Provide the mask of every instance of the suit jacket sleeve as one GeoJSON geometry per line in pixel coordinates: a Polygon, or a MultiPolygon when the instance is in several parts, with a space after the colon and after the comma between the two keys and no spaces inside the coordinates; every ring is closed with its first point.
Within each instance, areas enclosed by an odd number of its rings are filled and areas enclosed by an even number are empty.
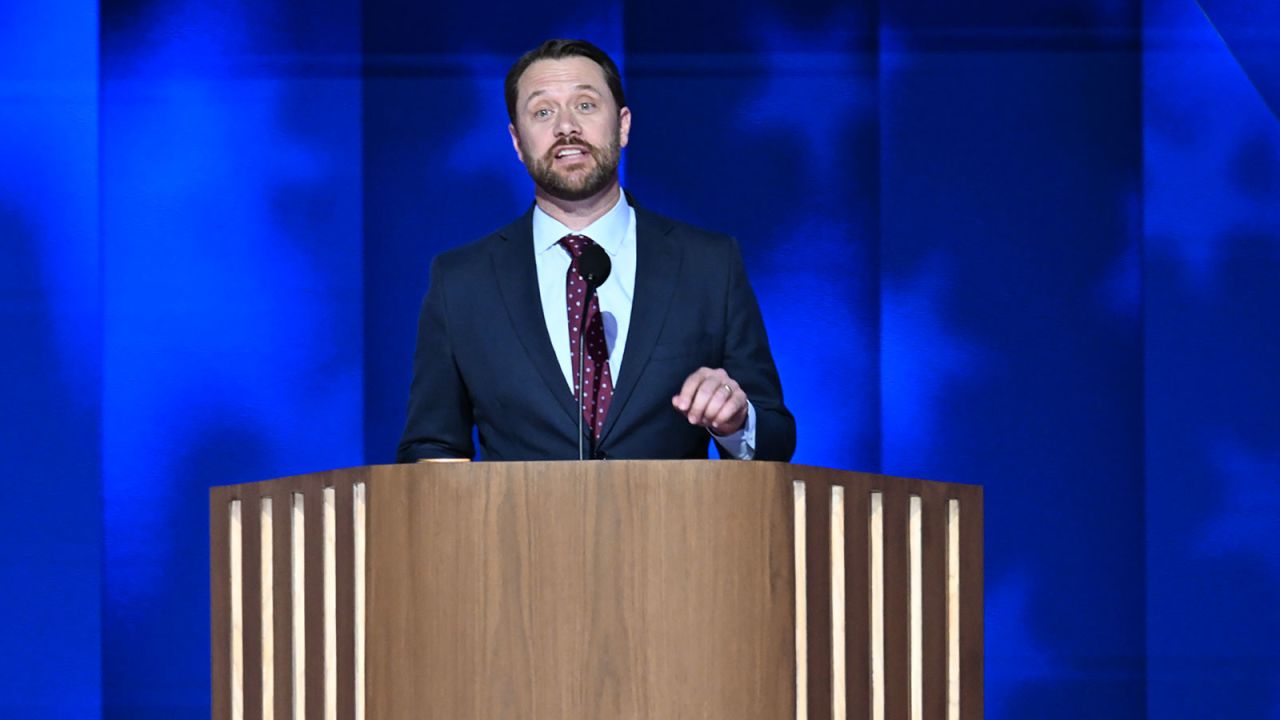
{"type": "MultiPolygon", "coordinates": [[[[794,453],[796,439],[795,419],[783,402],[781,383],[771,352],[762,316],[754,293],[748,280],[737,243],[733,242],[730,247],[730,257],[727,264],[730,272],[726,302],[726,331],[724,369],[743,389],[756,411],[756,442],[755,459],[788,462],[794,453]]],[[[726,456],[724,449],[718,447],[722,457],[726,456]]]]}
{"type": "Polygon", "coordinates": [[[431,267],[429,288],[421,311],[406,427],[397,452],[397,462],[414,462],[420,459],[437,458],[470,458],[474,457],[472,402],[457,365],[450,337],[447,277],[441,258],[436,258],[431,267]]]}

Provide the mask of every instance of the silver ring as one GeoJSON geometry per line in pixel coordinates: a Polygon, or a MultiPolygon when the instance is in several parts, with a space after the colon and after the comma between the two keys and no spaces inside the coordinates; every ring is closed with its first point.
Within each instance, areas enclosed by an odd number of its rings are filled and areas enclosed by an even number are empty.
{"type": "Polygon", "coordinates": [[[733,388],[727,383],[722,385],[722,388],[727,391],[728,397],[732,397],[734,393],[733,388]]]}

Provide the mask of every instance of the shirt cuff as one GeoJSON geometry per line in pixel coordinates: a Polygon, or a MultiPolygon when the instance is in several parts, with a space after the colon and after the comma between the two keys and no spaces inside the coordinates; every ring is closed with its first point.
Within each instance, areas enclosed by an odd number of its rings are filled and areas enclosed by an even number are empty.
{"type": "Polygon", "coordinates": [[[739,431],[723,436],[711,433],[716,442],[733,457],[740,460],[750,460],[754,458],[756,447],[756,413],[753,405],[748,401],[748,408],[747,418],[743,426],[739,431]]]}

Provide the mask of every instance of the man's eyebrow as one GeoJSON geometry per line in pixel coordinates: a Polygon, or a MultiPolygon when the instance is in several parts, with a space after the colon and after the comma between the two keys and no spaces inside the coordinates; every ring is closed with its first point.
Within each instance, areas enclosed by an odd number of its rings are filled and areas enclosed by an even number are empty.
{"type": "MultiPolygon", "coordinates": [[[[573,90],[579,91],[582,90],[589,90],[599,95],[603,94],[594,85],[583,83],[574,86],[573,90]]],[[[547,90],[538,90],[533,92],[532,92],[526,100],[526,105],[539,96],[547,93],[547,90]]]]}

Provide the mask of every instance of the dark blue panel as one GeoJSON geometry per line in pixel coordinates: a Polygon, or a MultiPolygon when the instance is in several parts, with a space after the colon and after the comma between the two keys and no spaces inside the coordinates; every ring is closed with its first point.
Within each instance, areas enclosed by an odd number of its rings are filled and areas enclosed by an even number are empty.
{"type": "MultiPolygon", "coordinates": [[[[763,311],[789,406],[798,418],[797,462],[873,471],[879,467],[877,234],[879,220],[877,73],[875,51],[849,43],[874,19],[874,8],[865,6],[824,14],[818,24],[808,8],[781,9],[759,1],[739,6],[732,15],[751,44],[749,51],[681,53],[680,40],[651,29],[661,10],[646,6],[629,9],[627,48],[644,48],[631,56],[629,97],[633,113],[627,182],[639,200],[661,213],[737,236],[763,311]]],[[[678,11],[696,14],[712,7],[682,2],[678,11]]]]}
{"type": "Polygon", "coordinates": [[[459,55],[494,54],[508,64],[546,39],[560,37],[588,39],[612,53],[620,49],[609,40],[620,34],[621,2],[558,2],[553,5],[538,3],[508,3],[499,7],[481,3],[424,3],[411,0],[368,0],[362,4],[364,12],[364,51],[369,56],[400,60],[424,57],[440,60],[459,55]]]}
{"type": "Polygon", "coordinates": [[[104,679],[106,716],[124,718],[207,717],[209,692],[207,487],[214,484],[241,482],[362,463],[362,297],[360,191],[359,7],[353,0],[309,5],[332,24],[320,32],[292,23],[284,4],[228,5],[177,2],[153,3],[139,30],[103,41],[102,158],[106,324],[103,457],[106,548],[104,679]]]}
{"type": "Polygon", "coordinates": [[[532,199],[531,183],[511,146],[502,88],[506,67],[459,77],[370,79],[366,81],[365,211],[366,315],[366,444],[368,462],[392,462],[404,423],[419,308],[426,289],[429,264],[434,254],[477,238],[509,222],[525,210],[532,199]]]}
{"type": "Polygon", "coordinates": [[[796,54],[874,51],[878,32],[878,4],[864,0],[750,0],[734,3],[731,10],[724,4],[708,0],[685,2],[660,1],[628,4],[625,9],[626,48],[631,56],[664,55],[671,59],[688,55],[691,64],[713,63],[730,70],[740,63],[750,64],[768,53],[796,54]]]}
{"type": "Polygon", "coordinates": [[[882,221],[884,472],[985,485],[987,716],[997,718],[1135,718],[1144,715],[1142,389],[1139,305],[1140,257],[1140,56],[1130,52],[993,52],[959,51],[886,53],[882,58],[883,188],[882,221]]]}
{"type": "Polygon", "coordinates": [[[1035,49],[1061,51],[1074,51],[1088,48],[1121,47],[1137,49],[1140,38],[1140,4],[1131,0],[1038,0],[1034,3],[1015,0],[978,0],[974,2],[957,3],[946,0],[900,0],[883,3],[883,25],[895,46],[901,43],[915,50],[996,49],[1035,49]]]}
{"type": "Polygon", "coordinates": [[[101,382],[97,172],[97,11],[91,4],[55,0],[47,3],[7,3],[0,26],[0,258],[0,476],[3,480],[0,567],[0,718],[83,718],[96,716],[100,702],[100,601],[101,543],[98,438],[101,382]]]}
{"type": "MultiPolygon", "coordinates": [[[[1148,49],[1145,54],[1146,142],[1147,308],[1146,312],[1149,622],[1149,716],[1160,720],[1187,717],[1280,718],[1280,476],[1280,385],[1273,376],[1280,365],[1280,282],[1280,127],[1247,61],[1243,65],[1229,34],[1221,35],[1193,0],[1164,0],[1147,4],[1148,49]]],[[[1252,35],[1278,37],[1280,23],[1274,15],[1258,13],[1252,35]]]]}

